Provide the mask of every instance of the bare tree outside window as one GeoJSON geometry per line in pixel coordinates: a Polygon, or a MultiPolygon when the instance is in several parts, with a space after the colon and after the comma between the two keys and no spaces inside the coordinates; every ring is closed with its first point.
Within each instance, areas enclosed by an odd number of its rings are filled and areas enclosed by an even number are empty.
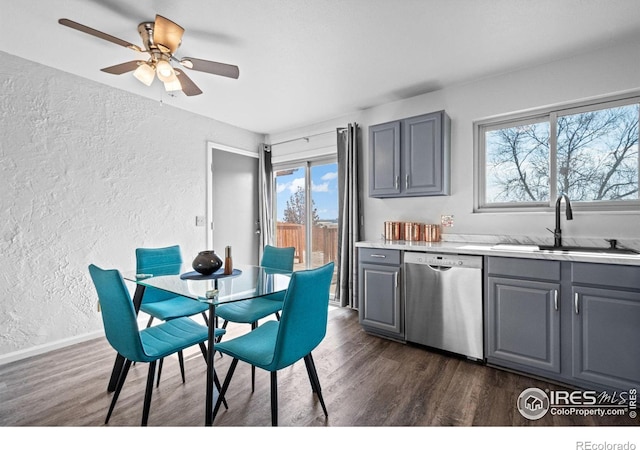
{"type": "MultiPolygon", "coordinates": [[[[306,224],[305,190],[300,187],[298,187],[297,191],[292,194],[290,198],[286,202],[286,206],[284,212],[284,223],[306,224]]],[[[312,224],[316,225],[320,220],[315,203],[312,198],[312,224]]]]}
{"type": "Polygon", "coordinates": [[[623,106],[558,116],[556,124],[556,149],[550,148],[550,121],[544,121],[489,130],[485,132],[485,203],[518,203],[549,202],[551,182],[555,178],[557,193],[567,193],[572,201],[585,202],[634,200],[639,198],[638,184],[639,176],[638,141],[639,103],[623,106]],[[555,177],[550,176],[550,160],[552,156],[556,158],[557,173],[555,177]]]}
{"type": "Polygon", "coordinates": [[[557,128],[558,191],[566,193],[573,201],[592,201],[638,199],[638,126],[639,108],[637,104],[559,117],[557,128]]]}
{"type": "Polygon", "coordinates": [[[543,122],[490,131],[486,135],[486,162],[487,198],[488,203],[505,202],[540,202],[549,200],[549,122],[543,122]]]}

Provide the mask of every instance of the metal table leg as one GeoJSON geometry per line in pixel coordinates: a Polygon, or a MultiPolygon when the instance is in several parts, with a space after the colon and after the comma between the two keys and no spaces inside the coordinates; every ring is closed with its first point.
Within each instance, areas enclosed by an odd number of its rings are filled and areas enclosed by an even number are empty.
{"type": "Polygon", "coordinates": [[[212,426],[213,418],[213,409],[214,385],[214,376],[215,372],[214,367],[214,357],[215,349],[214,351],[215,339],[215,305],[209,302],[208,340],[207,361],[206,394],[205,426],[212,426]]]}

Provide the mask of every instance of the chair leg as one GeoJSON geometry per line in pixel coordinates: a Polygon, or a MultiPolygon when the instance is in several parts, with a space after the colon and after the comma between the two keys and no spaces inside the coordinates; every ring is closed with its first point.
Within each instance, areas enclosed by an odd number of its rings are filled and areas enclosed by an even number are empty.
{"type": "Polygon", "coordinates": [[[209,326],[208,325],[208,318],[205,312],[202,312],[202,315],[204,319],[205,325],[209,326]]]}
{"type": "Polygon", "coordinates": [[[280,321],[280,314],[277,312],[275,312],[275,315],[278,321],[280,321]]]}
{"type": "Polygon", "coordinates": [[[199,343],[199,345],[201,352],[205,360],[205,363],[207,363],[207,349],[204,343],[203,342],[199,343]]]}
{"type": "Polygon", "coordinates": [[[180,368],[182,380],[183,383],[185,383],[185,379],[184,362],[183,351],[179,351],[178,354],[178,356],[180,368]]]}
{"type": "Polygon", "coordinates": [[[129,370],[131,366],[132,361],[126,359],[122,371],[118,379],[118,381],[107,415],[105,420],[105,424],[108,424],[108,422],[116,404],[118,398],[121,390],[123,386],[129,370]]]}
{"type": "Polygon", "coordinates": [[[278,426],[278,408],[277,403],[278,405],[277,394],[277,371],[271,371],[271,408],[272,426],[278,426]]]}
{"type": "MultiPolygon", "coordinates": [[[[228,320],[225,320],[221,328],[225,330],[228,324],[228,320]]],[[[215,341],[217,343],[221,341],[224,335],[223,333],[222,335],[218,336],[215,341]]],[[[224,356],[223,355],[220,351],[220,357],[224,356]]],[[[216,324],[218,320],[218,319],[217,315],[216,318],[216,324]]]]}
{"type": "Polygon", "coordinates": [[[159,360],[158,368],[157,383],[156,387],[158,387],[160,382],[161,373],[162,371],[164,358],[163,358],[159,360]]]}
{"type": "Polygon", "coordinates": [[[154,319],[153,315],[152,317],[151,315],[147,323],[147,328],[150,327],[154,319]]]}
{"type": "Polygon", "coordinates": [[[305,364],[307,368],[312,386],[312,390],[315,385],[315,392],[321,404],[325,417],[328,417],[328,413],[325,404],[321,391],[320,381],[318,377],[316,367],[310,352],[308,355],[304,357],[305,364]]]}
{"type": "Polygon", "coordinates": [[[148,419],[153,389],[154,379],[155,375],[156,361],[149,362],[149,369],[146,388],[144,401],[142,421],[141,426],[147,426],[148,419]]]}
{"type": "Polygon", "coordinates": [[[214,421],[216,416],[222,402],[223,401],[231,379],[238,363],[238,359],[234,358],[230,366],[227,374],[224,381],[222,388],[219,392],[218,398],[215,405],[212,416],[214,421]]]}
{"type": "Polygon", "coordinates": [[[306,357],[304,359],[305,365],[313,393],[317,393],[317,388],[313,377],[312,370],[308,361],[306,357]]]}

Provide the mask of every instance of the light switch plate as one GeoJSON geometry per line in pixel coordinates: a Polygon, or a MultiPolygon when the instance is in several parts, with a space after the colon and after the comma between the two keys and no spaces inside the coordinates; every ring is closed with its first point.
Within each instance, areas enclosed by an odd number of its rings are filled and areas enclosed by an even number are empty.
{"type": "Polygon", "coordinates": [[[205,226],[205,217],[203,216],[196,216],[195,224],[197,227],[201,227],[205,226]]]}

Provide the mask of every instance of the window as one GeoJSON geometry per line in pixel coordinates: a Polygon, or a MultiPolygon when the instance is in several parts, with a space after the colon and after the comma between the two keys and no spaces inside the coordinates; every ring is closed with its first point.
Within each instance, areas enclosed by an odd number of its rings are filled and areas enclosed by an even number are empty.
{"type": "Polygon", "coordinates": [[[628,209],[639,206],[639,167],[638,146],[640,107],[640,96],[588,105],[578,105],[495,121],[484,121],[475,124],[478,167],[475,210],[479,211],[520,208],[531,209],[550,206],[561,193],[567,194],[573,203],[585,209],[628,209]]]}

